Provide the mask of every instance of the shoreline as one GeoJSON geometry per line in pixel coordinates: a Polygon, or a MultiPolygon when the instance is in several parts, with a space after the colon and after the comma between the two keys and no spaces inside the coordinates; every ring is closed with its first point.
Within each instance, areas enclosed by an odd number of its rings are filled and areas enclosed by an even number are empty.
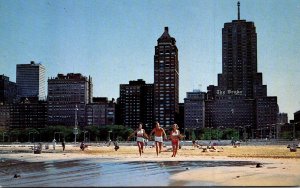
{"type": "Polygon", "coordinates": [[[64,160],[90,158],[108,158],[112,160],[114,159],[120,161],[138,161],[145,160],[143,161],[153,160],[158,161],[175,160],[184,160],[188,161],[193,160],[247,160],[291,160],[300,161],[300,149],[296,152],[290,152],[286,146],[279,145],[267,146],[243,146],[235,148],[231,146],[216,146],[214,150],[208,150],[204,153],[202,149],[195,148],[191,146],[186,146],[178,151],[177,157],[171,157],[172,153],[171,147],[166,147],[162,148],[162,152],[156,157],[156,152],[154,147],[146,147],[142,156],[139,156],[137,146],[120,146],[120,150],[115,151],[113,146],[108,147],[106,146],[90,146],[82,152],[79,148],[79,146],[73,145],[66,145],[66,150],[62,152],[62,147],[59,145],[56,146],[56,150],[53,150],[51,145],[47,150],[42,150],[41,154],[34,154],[32,149],[33,145],[31,143],[26,145],[0,145],[0,158],[6,158],[20,160],[20,159],[32,162],[36,161],[41,162],[52,160],[64,160]]]}
{"type": "Polygon", "coordinates": [[[31,162],[52,162],[93,159],[110,162],[133,162],[137,161],[154,162],[178,161],[250,161],[263,164],[261,168],[257,168],[253,165],[249,166],[237,166],[203,167],[189,170],[171,175],[170,180],[172,185],[178,186],[183,185],[199,185],[203,183],[208,186],[300,186],[300,151],[294,152],[290,152],[286,146],[241,146],[237,148],[230,146],[217,146],[215,151],[204,152],[200,149],[187,146],[179,150],[177,157],[171,157],[172,152],[169,147],[165,147],[160,154],[156,156],[155,148],[151,148],[147,147],[144,151],[142,157],[139,156],[137,146],[120,146],[119,150],[115,151],[113,146],[89,146],[85,151],[81,151],[78,146],[66,145],[66,151],[62,151],[61,146],[56,146],[56,150],[50,149],[42,152],[41,154],[34,154],[29,145],[20,147],[15,144],[10,147],[0,147],[1,152],[0,156],[2,163],[6,159],[10,159],[31,162]]]}

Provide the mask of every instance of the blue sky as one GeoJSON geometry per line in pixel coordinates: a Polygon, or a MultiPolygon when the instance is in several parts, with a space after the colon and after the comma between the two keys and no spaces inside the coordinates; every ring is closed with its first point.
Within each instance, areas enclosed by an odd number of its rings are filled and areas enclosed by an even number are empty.
{"type": "MultiPolygon", "coordinates": [[[[237,0],[109,0],[22,0],[0,0],[0,73],[9,76],[11,80],[15,81],[16,64],[25,64],[33,60],[41,63],[46,67],[47,77],[53,77],[60,73],[79,72],[86,76],[92,76],[94,85],[94,96],[117,98],[119,94],[119,84],[127,83],[131,80],[143,79],[148,83],[153,83],[153,64],[154,48],[165,27],[168,26],[170,35],[176,38],[177,46],[179,50],[180,102],[183,102],[186,92],[201,88],[204,92],[209,84],[217,85],[217,74],[222,72],[221,33],[224,23],[237,19],[237,0]]],[[[268,84],[268,96],[277,96],[280,112],[288,113],[289,119],[293,119],[293,113],[300,109],[300,65],[300,0],[241,0],[241,18],[255,23],[258,41],[258,71],[263,73],[263,84],[268,84]]]]}

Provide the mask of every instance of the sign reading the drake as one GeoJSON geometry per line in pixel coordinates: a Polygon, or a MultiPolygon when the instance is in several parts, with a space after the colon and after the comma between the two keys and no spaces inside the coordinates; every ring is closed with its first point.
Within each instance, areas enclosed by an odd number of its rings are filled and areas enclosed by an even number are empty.
{"type": "Polygon", "coordinates": [[[228,91],[221,90],[217,90],[216,94],[219,95],[226,95],[224,94],[233,95],[242,95],[242,91],[236,90],[226,90],[228,91]]]}

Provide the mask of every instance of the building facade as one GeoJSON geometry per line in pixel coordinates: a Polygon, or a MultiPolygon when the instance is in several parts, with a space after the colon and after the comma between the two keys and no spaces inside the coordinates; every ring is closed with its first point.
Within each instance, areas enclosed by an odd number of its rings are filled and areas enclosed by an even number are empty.
{"type": "Polygon", "coordinates": [[[257,72],[257,37],[255,23],[240,19],[239,2],[238,3],[238,19],[229,23],[225,23],[222,32],[222,74],[218,74],[218,86],[211,85],[207,87],[206,116],[206,123],[207,127],[230,127],[240,129],[249,129],[246,127],[251,127],[251,129],[261,129],[272,124],[276,124],[277,120],[278,107],[277,102],[277,97],[271,97],[267,96],[267,86],[262,84],[262,73],[257,72]]]}
{"type": "Polygon", "coordinates": [[[229,127],[237,129],[255,125],[255,101],[251,99],[246,99],[242,96],[225,96],[213,95],[213,98],[206,99],[205,106],[205,115],[206,127],[215,128],[229,128],[229,127]]]}
{"type": "Polygon", "coordinates": [[[110,100],[112,101],[108,101],[108,104],[106,110],[106,125],[112,125],[116,124],[116,104],[114,99],[110,100]]]}
{"type": "Polygon", "coordinates": [[[12,104],[0,104],[0,130],[3,129],[8,129],[10,126],[10,109],[12,104]]]}
{"type": "Polygon", "coordinates": [[[165,27],[164,33],[161,36],[157,41],[157,46],[155,46],[154,65],[154,107],[155,121],[158,121],[162,127],[166,127],[171,125],[171,124],[175,123],[176,114],[180,113],[179,112],[179,105],[178,107],[179,99],[179,70],[178,51],[175,38],[171,37],[169,33],[168,27],[165,27]]]}
{"type": "Polygon", "coordinates": [[[95,126],[114,125],[115,123],[115,103],[114,99],[110,101],[105,97],[93,97],[93,102],[86,105],[86,125],[91,126],[95,126]]]}
{"type": "Polygon", "coordinates": [[[195,90],[192,92],[187,92],[186,98],[184,100],[184,124],[185,128],[190,129],[197,129],[204,128],[205,126],[205,105],[206,93],[199,90],[195,90]]]}
{"type": "Polygon", "coordinates": [[[298,123],[300,127],[300,110],[294,113],[294,123],[298,123]]]}
{"type": "Polygon", "coordinates": [[[77,117],[77,121],[79,126],[84,126],[86,121],[85,122],[86,105],[92,101],[92,88],[93,86],[91,77],[86,77],[78,73],[68,73],[67,75],[59,74],[58,73],[57,77],[48,79],[48,125],[54,125],[75,126],[75,116],[77,117]]]}
{"type": "Polygon", "coordinates": [[[43,100],[38,100],[38,97],[24,97],[26,98],[21,98],[19,102],[10,106],[10,128],[42,128],[46,126],[47,124],[47,102],[43,100]]]}
{"type": "Polygon", "coordinates": [[[129,84],[120,84],[120,96],[119,101],[122,123],[125,126],[133,128],[136,128],[139,122],[141,122],[147,126],[152,125],[154,116],[153,109],[154,94],[153,91],[154,89],[153,84],[146,84],[146,82],[141,79],[136,80],[138,81],[129,81],[129,84]]]}
{"type": "Polygon", "coordinates": [[[277,123],[281,124],[285,124],[288,123],[288,114],[286,113],[279,113],[277,116],[277,123]]]}
{"type": "Polygon", "coordinates": [[[10,78],[4,75],[0,75],[0,105],[11,104],[15,102],[16,102],[18,91],[16,83],[13,82],[8,79],[10,78]]]}
{"type": "Polygon", "coordinates": [[[17,64],[16,71],[16,83],[20,91],[20,97],[38,97],[39,100],[45,100],[46,98],[46,93],[45,72],[45,68],[42,64],[38,63],[37,65],[34,61],[31,61],[30,64],[17,64]]]}
{"type": "Polygon", "coordinates": [[[176,121],[176,123],[179,127],[180,132],[184,132],[184,128],[185,114],[184,116],[185,110],[185,105],[186,104],[182,103],[177,104],[179,105],[179,113],[177,115],[175,123],[176,121]]]}

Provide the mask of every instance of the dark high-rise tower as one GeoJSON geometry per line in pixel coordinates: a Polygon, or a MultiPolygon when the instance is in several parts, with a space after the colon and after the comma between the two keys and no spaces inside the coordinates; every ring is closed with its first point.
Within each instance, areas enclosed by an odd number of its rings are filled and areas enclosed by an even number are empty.
{"type": "Polygon", "coordinates": [[[178,54],[178,50],[176,46],[176,40],[169,35],[168,27],[165,27],[164,33],[161,36],[157,41],[157,46],[155,46],[154,65],[154,104],[155,120],[159,122],[163,126],[168,126],[174,123],[176,114],[179,112],[178,101],[179,103],[179,77],[178,54]]]}
{"type": "Polygon", "coordinates": [[[238,1],[238,19],[233,21],[229,23],[225,23],[222,32],[222,74],[218,74],[218,85],[222,91],[226,91],[230,90],[231,91],[237,92],[247,98],[251,98],[259,96],[266,96],[266,86],[262,86],[262,77],[261,73],[257,73],[257,37],[256,30],[255,26],[253,22],[249,22],[245,20],[240,20],[240,4],[238,1]]]}
{"type": "Polygon", "coordinates": [[[206,126],[211,127],[234,127],[239,130],[243,128],[244,132],[248,127],[254,128],[265,129],[269,126],[276,123],[276,119],[278,111],[277,97],[267,97],[267,86],[262,84],[262,73],[257,73],[257,37],[255,23],[240,19],[240,4],[238,1],[238,19],[224,24],[224,28],[222,30],[222,74],[218,74],[218,86],[210,86],[206,89],[208,90],[205,111],[206,126]]]}

